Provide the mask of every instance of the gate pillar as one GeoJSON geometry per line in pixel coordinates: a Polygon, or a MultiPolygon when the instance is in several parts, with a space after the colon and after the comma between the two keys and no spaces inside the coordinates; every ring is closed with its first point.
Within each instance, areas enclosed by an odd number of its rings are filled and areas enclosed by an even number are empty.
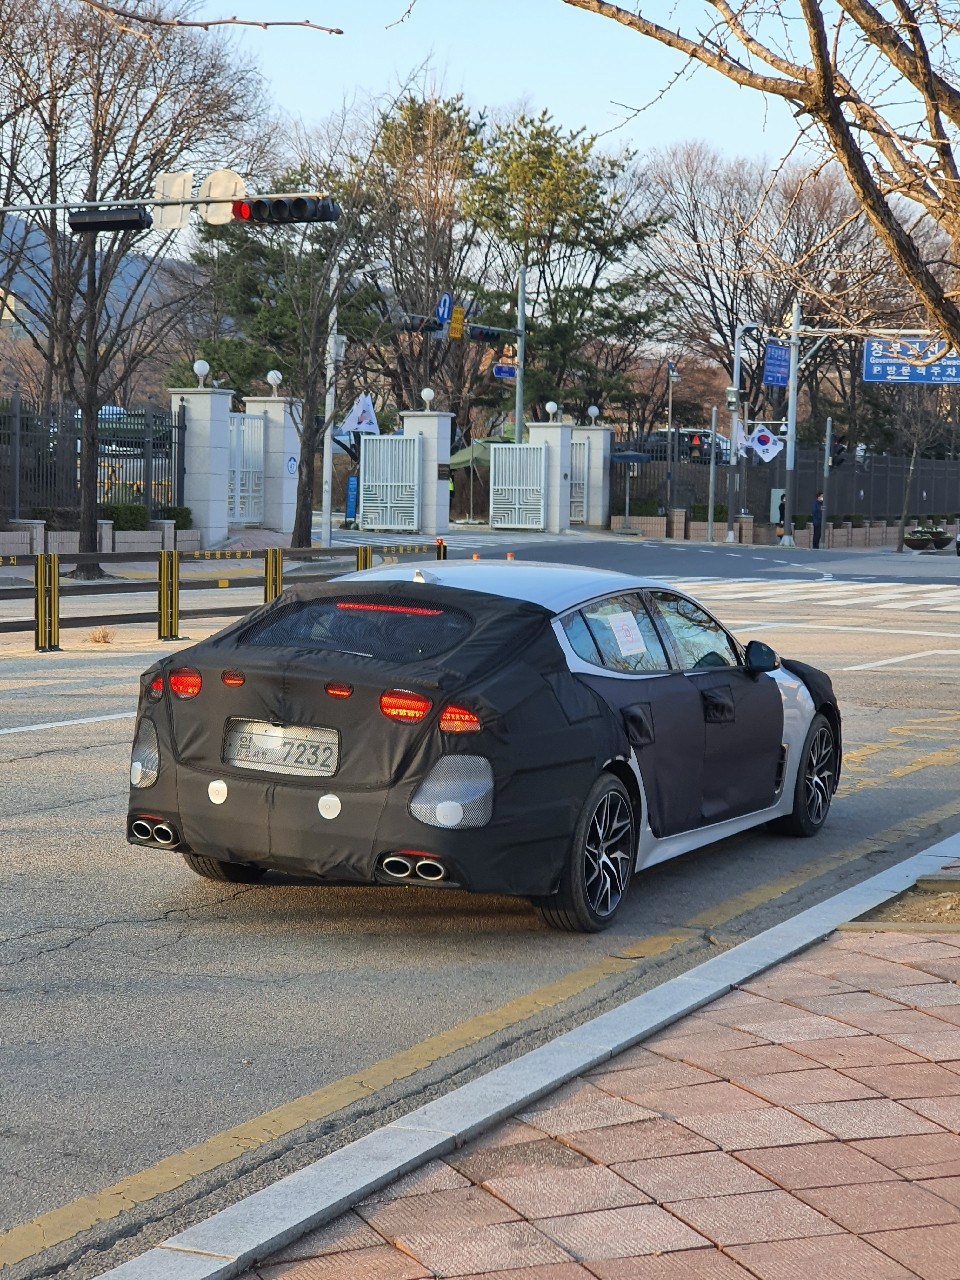
{"type": "Polygon", "coordinates": [[[278,396],[247,398],[244,402],[246,413],[262,416],[264,420],[263,493],[263,527],[283,533],[292,533],[296,503],[300,446],[296,423],[300,416],[301,405],[298,401],[278,396]]]}
{"type": "Polygon", "coordinates": [[[449,487],[449,469],[452,414],[438,411],[406,411],[401,413],[404,436],[421,436],[420,533],[426,536],[444,535],[449,529],[450,494],[449,487]]]}
{"type": "Polygon", "coordinates": [[[194,528],[199,532],[201,547],[213,548],[225,541],[228,535],[229,419],[233,390],[220,388],[171,389],[171,407],[175,420],[182,402],[186,415],[184,454],[185,461],[184,504],[191,510],[194,528]]]}
{"type": "Polygon", "coordinates": [[[571,451],[573,429],[571,425],[555,423],[530,423],[529,428],[529,444],[546,446],[546,482],[544,498],[544,511],[546,531],[553,533],[565,532],[570,527],[570,499],[572,460],[571,451]]]}
{"type": "Polygon", "coordinates": [[[585,525],[595,527],[609,527],[610,505],[610,461],[612,428],[596,426],[583,426],[573,428],[572,438],[574,443],[588,442],[585,504],[585,525]]]}

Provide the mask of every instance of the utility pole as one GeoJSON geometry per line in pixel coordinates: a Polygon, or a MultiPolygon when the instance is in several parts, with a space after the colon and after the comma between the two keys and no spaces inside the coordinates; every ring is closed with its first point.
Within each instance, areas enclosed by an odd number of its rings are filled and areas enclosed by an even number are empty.
{"type": "Polygon", "coordinates": [[[673,414],[673,362],[668,360],[667,365],[668,389],[668,405],[667,424],[668,446],[667,495],[667,507],[668,515],[672,512],[674,505],[674,451],[673,414]]]}
{"type": "Polygon", "coordinates": [[[795,497],[796,435],[801,313],[801,304],[798,296],[793,303],[790,334],[790,360],[789,367],[786,459],[784,532],[780,545],[794,547],[793,524],[795,497]]]}
{"type": "Polygon", "coordinates": [[[829,481],[832,458],[833,426],[832,416],[828,416],[826,420],[825,447],[823,470],[823,500],[821,531],[822,545],[827,545],[823,541],[825,535],[829,495],[829,481]]]}
{"type": "Polygon", "coordinates": [[[333,427],[336,403],[336,376],[338,360],[337,303],[339,276],[339,262],[335,261],[331,269],[330,290],[333,300],[329,316],[326,356],[326,393],[324,413],[325,421],[323,433],[321,525],[321,546],[327,548],[332,545],[332,488],[333,466],[333,427]]]}
{"type": "Polygon", "coordinates": [[[737,326],[735,331],[733,377],[732,386],[729,390],[728,405],[730,412],[730,456],[728,468],[728,490],[726,543],[735,542],[734,523],[735,484],[739,451],[737,445],[738,425],[740,406],[741,361],[742,342],[745,334],[759,328],[758,322],[746,322],[737,326]]]}
{"type": "Polygon", "coordinates": [[[522,444],[524,412],[524,382],[526,309],[526,265],[520,265],[518,281],[517,316],[517,334],[515,371],[515,444],[522,444]]]}
{"type": "Polygon", "coordinates": [[[711,543],[714,541],[714,526],[715,504],[716,474],[717,430],[718,411],[717,406],[713,406],[711,413],[710,458],[708,508],[707,533],[707,541],[711,543]]]}

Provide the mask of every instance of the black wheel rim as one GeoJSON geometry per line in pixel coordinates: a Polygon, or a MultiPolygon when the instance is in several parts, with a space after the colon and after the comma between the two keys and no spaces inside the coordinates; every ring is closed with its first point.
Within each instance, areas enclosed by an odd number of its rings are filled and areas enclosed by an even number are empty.
{"type": "Polygon", "coordinates": [[[830,804],[833,792],[835,771],[834,762],[834,743],[832,734],[829,728],[824,725],[819,727],[810,745],[807,759],[805,775],[805,796],[808,817],[813,824],[818,826],[825,820],[830,804]]]}
{"type": "Polygon", "coordinates": [[[618,791],[609,791],[599,802],[588,826],[584,850],[584,887],[589,907],[598,917],[608,917],[616,910],[629,880],[633,838],[633,817],[628,801],[618,791]]]}

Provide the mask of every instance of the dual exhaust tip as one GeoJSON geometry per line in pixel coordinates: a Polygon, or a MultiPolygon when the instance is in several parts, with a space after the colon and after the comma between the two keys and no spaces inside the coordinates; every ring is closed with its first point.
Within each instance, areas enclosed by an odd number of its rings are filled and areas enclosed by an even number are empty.
{"type": "Polygon", "coordinates": [[[161,821],[155,823],[143,818],[136,818],[131,825],[131,832],[139,840],[152,841],[162,846],[170,846],[178,843],[179,837],[176,831],[168,824],[161,821]]]}
{"type": "Polygon", "coordinates": [[[380,865],[382,872],[393,880],[408,881],[439,882],[447,878],[447,868],[438,860],[424,857],[414,858],[399,854],[390,854],[383,858],[380,865]]]}

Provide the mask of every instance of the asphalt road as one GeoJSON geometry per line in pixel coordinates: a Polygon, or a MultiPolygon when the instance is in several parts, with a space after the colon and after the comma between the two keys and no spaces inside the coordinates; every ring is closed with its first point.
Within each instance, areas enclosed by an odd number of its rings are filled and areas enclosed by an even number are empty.
{"type": "Polygon", "coordinates": [[[956,558],[794,553],[775,548],[675,548],[632,540],[573,540],[520,547],[517,554],[634,570],[669,579],[708,578],[692,589],[740,635],[759,634],[785,655],[814,662],[832,673],[845,714],[846,768],[828,827],[814,841],[786,841],[760,829],[639,875],[613,930],[590,938],[546,931],[525,902],[436,891],[326,888],[273,876],[257,887],[219,886],[194,878],[178,857],[133,849],[123,839],[131,716],[137,677],[157,647],[140,627],[101,647],[65,630],[63,654],[35,655],[7,641],[0,651],[0,963],[0,1095],[4,1100],[0,1160],[0,1257],[15,1278],[75,1261],[70,1274],[91,1276],[190,1221],[607,1006],[652,986],[960,827],[960,563],[956,558]]]}

